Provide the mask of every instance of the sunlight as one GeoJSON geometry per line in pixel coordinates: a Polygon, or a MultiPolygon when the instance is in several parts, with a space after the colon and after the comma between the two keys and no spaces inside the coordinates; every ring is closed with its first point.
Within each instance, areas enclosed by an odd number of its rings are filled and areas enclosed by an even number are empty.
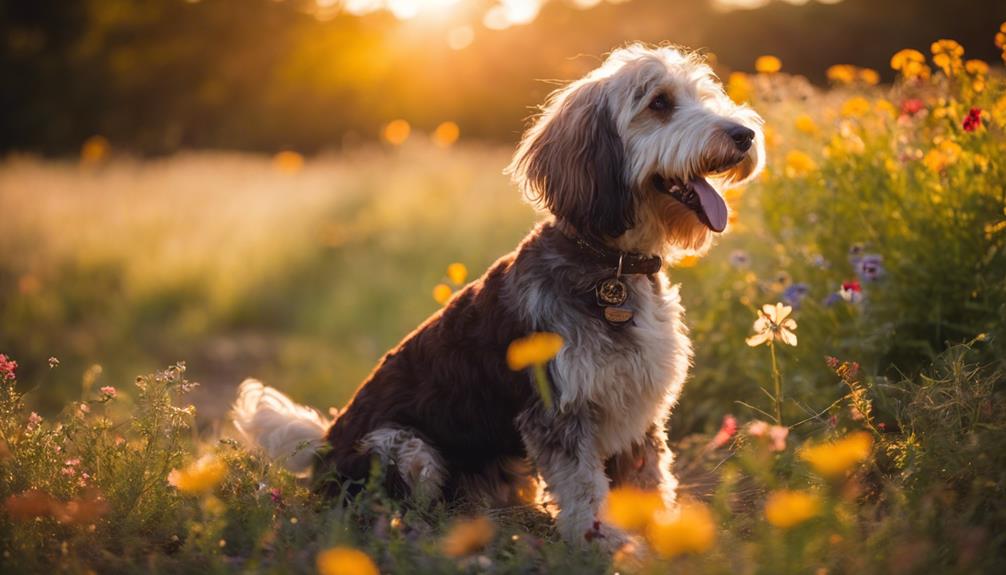
{"type": "MultiPolygon", "coordinates": [[[[429,13],[446,10],[458,4],[460,0],[345,0],[342,7],[349,13],[355,15],[362,15],[385,9],[389,11],[397,18],[401,20],[411,19],[423,13],[429,13]]],[[[315,0],[319,7],[327,7],[333,5],[337,0],[315,0]]]]}

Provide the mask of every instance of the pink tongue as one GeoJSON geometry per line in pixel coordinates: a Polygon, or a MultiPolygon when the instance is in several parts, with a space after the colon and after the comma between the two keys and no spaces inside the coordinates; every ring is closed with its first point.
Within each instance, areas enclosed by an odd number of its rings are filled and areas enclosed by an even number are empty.
{"type": "Polygon", "coordinates": [[[689,184],[695,193],[697,193],[703,210],[709,223],[709,227],[716,232],[721,232],[725,229],[728,217],[726,204],[723,199],[704,178],[698,178],[690,181],[689,184]]]}

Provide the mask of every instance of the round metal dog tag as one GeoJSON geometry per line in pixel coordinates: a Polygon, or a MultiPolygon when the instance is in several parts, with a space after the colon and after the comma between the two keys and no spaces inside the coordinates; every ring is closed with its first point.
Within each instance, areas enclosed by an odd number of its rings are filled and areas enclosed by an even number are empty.
{"type": "Polygon", "coordinates": [[[596,288],[596,293],[598,305],[607,306],[620,306],[627,300],[628,296],[627,286],[619,278],[615,277],[600,282],[596,288]]]}

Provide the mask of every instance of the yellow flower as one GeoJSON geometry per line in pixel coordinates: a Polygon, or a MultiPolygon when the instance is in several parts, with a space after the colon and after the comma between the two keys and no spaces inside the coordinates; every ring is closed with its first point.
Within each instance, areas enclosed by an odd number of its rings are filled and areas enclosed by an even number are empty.
{"type": "Polygon", "coordinates": [[[397,119],[386,124],[382,132],[383,139],[391,145],[396,146],[403,144],[408,138],[411,132],[411,125],[405,120],[401,119],[397,119]]]}
{"type": "Polygon", "coordinates": [[[797,130],[806,134],[813,135],[818,132],[818,126],[810,116],[806,114],[801,114],[796,117],[794,124],[797,130]]]}
{"type": "Polygon", "coordinates": [[[750,100],[753,93],[753,87],[747,75],[740,72],[734,72],[729,76],[726,88],[727,93],[733,101],[739,104],[744,103],[750,100]]]}
{"type": "Polygon", "coordinates": [[[858,78],[864,83],[871,86],[878,85],[880,78],[878,73],[876,70],[869,68],[860,68],[858,71],[858,78]]]}
{"type": "Polygon", "coordinates": [[[984,61],[979,59],[968,59],[964,65],[965,69],[969,74],[978,75],[987,75],[990,66],[984,61]]]}
{"type": "Polygon", "coordinates": [[[804,176],[816,170],[817,166],[813,159],[807,154],[798,150],[792,150],[785,156],[785,174],[789,177],[799,177],[804,176]]]}
{"type": "Polygon", "coordinates": [[[452,282],[456,285],[463,285],[467,277],[468,271],[465,265],[461,263],[456,262],[449,265],[447,269],[447,275],[451,282],[452,282]]]}
{"type": "Polygon", "coordinates": [[[661,495],[656,491],[646,491],[632,486],[613,489],[609,494],[602,511],[603,519],[615,526],[626,530],[640,532],[645,530],[652,520],[655,513],[665,509],[661,495]]]}
{"type": "Polygon", "coordinates": [[[999,32],[995,36],[995,45],[1001,49],[1006,50],[1006,20],[1000,25],[999,32]]]}
{"type": "Polygon", "coordinates": [[[674,264],[675,267],[680,268],[690,268],[696,266],[699,260],[699,256],[690,255],[683,257],[674,264]]]}
{"type": "Polygon", "coordinates": [[[652,548],[663,557],[668,558],[687,553],[702,553],[712,548],[716,535],[716,525],[711,512],[707,506],[697,502],[681,502],[677,509],[658,511],[654,516],[646,531],[646,537],[652,548]]]}
{"type": "Polygon", "coordinates": [[[820,509],[820,498],[815,494],[804,491],[778,490],[771,493],[768,497],[765,504],[765,513],[766,519],[771,525],[782,528],[790,528],[816,516],[820,509]]]}
{"type": "Polygon", "coordinates": [[[274,155],[273,160],[273,168],[282,173],[293,174],[298,172],[304,167],[304,157],[295,151],[283,150],[274,155]]]}
{"type": "Polygon", "coordinates": [[[964,53],[964,49],[960,44],[953,40],[947,39],[941,39],[932,43],[931,48],[934,64],[942,70],[948,77],[961,69],[961,59],[964,53]]]}
{"type": "Polygon", "coordinates": [[[773,74],[780,71],[782,66],[780,58],[770,55],[764,55],[757,58],[755,62],[755,68],[757,72],[767,74],[773,74]]]}
{"type": "Polygon", "coordinates": [[[533,365],[542,365],[554,357],[564,345],[564,341],[560,335],[548,332],[536,332],[526,337],[518,339],[510,343],[507,352],[507,362],[511,370],[518,371],[533,365]]]}
{"type": "Polygon", "coordinates": [[[379,575],[379,570],[373,561],[365,552],[349,547],[340,546],[322,551],[317,555],[316,562],[317,571],[321,575],[379,575]]]}
{"type": "Polygon", "coordinates": [[[186,494],[201,494],[210,492],[223,480],[227,470],[226,464],[211,454],[207,454],[184,469],[175,469],[170,472],[167,479],[169,484],[173,486],[179,491],[186,494]]]}
{"type": "Polygon", "coordinates": [[[852,468],[869,457],[872,450],[873,440],[871,435],[866,432],[854,432],[839,440],[825,443],[802,449],[799,456],[809,463],[818,474],[827,478],[835,478],[843,475],[852,468]]]}
{"type": "Polygon", "coordinates": [[[797,327],[796,320],[788,317],[793,308],[778,302],[774,305],[766,304],[758,312],[759,316],[752,327],[756,333],[746,339],[747,345],[754,347],[764,343],[771,343],[776,340],[792,346],[797,346],[797,337],[793,332],[797,327]]]}
{"type": "Polygon", "coordinates": [[[840,112],[844,117],[860,117],[866,114],[870,109],[870,103],[866,98],[859,96],[851,98],[842,104],[840,112]]]}
{"type": "Polygon", "coordinates": [[[881,99],[876,100],[874,106],[876,111],[881,114],[884,114],[892,118],[898,116],[898,111],[896,107],[889,101],[885,99],[881,98],[881,99]]]}
{"type": "Polygon", "coordinates": [[[829,80],[837,84],[846,85],[851,84],[856,78],[856,67],[848,64],[838,64],[829,67],[826,72],[826,75],[829,80]]]}
{"type": "Polygon", "coordinates": [[[457,123],[449,120],[438,125],[432,134],[432,142],[438,147],[443,148],[447,148],[454,144],[458,139],[460,135],[460,129],[457,123]]]}
{"type": "Polygon", "coordinates": [[[935,173],[940,173],[949,166],[954,164],[960,159],[962,152],[962,148],[956,143],[948,139],[943,139],[938,142],[937,147],[927,152],[923,158],[924,165],[931,171],[935,173]]]}
{"type": "Polygon", "coordinates": [[[906,79],[919,78],[927,79],[931,72],[925,62],[925,58],[923,54],[917,50],[911,49],[903,49],[895,54],[892,58],[890,62],[892,69],[900,71],[906,79]]]}
{"type": "Polygon", "coordinates": [[[495,526],[487,517],[478,517],[473,519],[463,520],[456,522],[441,540],[441,548],[444,554],[453,557],[462,557],[480,551],[491,542],[495,533],[495,526]]]}
{"type": "Polygon", "coordinates": [[[432,293],[435,300],[441,305],[446,304],[453,292],[451,287],[443,283],[439,283],[434,288],[432,293]]]}

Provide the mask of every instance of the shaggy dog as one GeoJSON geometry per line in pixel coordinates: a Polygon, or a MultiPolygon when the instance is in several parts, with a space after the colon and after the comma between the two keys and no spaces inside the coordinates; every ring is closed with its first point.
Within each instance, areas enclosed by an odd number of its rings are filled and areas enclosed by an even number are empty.
{"type": "Polygon", "coordinates": [[[507,170],[525,195],[553,214],[510,252],[386,354],[331,426],[313,410],[295,404],[278,392],[250,379],[241,385],[233,420],[245,437],[296,470],[311,466],[319,490],[335,494],[347,481],[367,479],[375,457],[385,464],[387,489],[422,500],[474,498],[494,506],[525,502],[540,478],[557,509],[557,528],[566,541],[578,544],[593,541],[614,550],[628,539],[617,529],[598,521],[599,509],[611,487],[626,484],[660,491],[668,504],[674,503],[676,486],[664,425],[686,377],[691,355],[678,292],[662,271],[662,259],[703,253],[728,222],[728,207],[717,189],[752,178],[762,166],[763,148],[758,114],[729,100],[714,74],[699,56],[675,48],[634,45],[614,51],[599,68],[553,93],[525,133],[507,170]],[[558,333],[566,343],[547,369],[555,401],[547,407],[528,371],[510,371],[506,359],[508,344],[519,338],[541,331],[558,333]]]}

